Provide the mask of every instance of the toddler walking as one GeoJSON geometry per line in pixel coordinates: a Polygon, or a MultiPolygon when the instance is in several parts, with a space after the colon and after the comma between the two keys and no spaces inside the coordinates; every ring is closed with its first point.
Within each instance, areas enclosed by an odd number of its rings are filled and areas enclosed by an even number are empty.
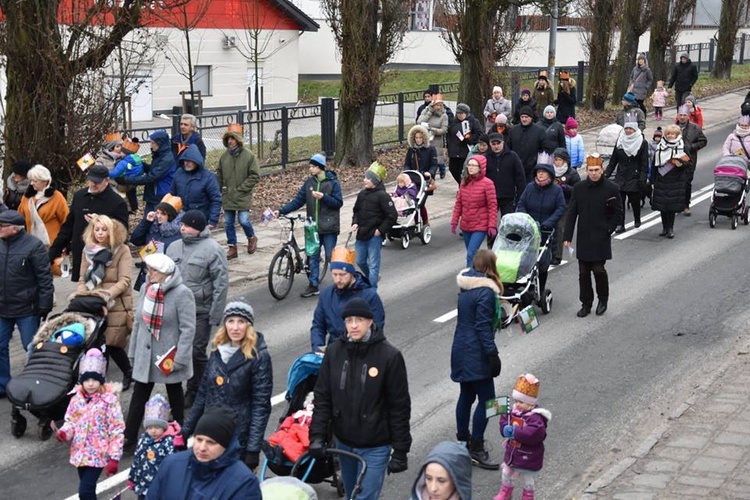
{"type": "Polygon", "coordinates": [[[78,468],[79,486],[78,492],[80,500],[96,500],[96,484],[102,470],[106,468],[106,475],[110,476],[117,473],[122,452],[125,427],[118,395],[119,391],[119,384],[106,384],[104,378],[107,365],[106,359],[99,349],[90,349],[79,362],[79,384],[75,388],[65,416],[65,424],[56,432],[56,439],[62,443],[70,442],[70,464],[78,468]]]}
{"type": "Polygon", "coordinates": [[[662,80],[658,80],[656,88],[652,95],[652,99],[654,108],[654,115],[656,120],[660,122],[663,118],[663,109],[666,104],[666,99],[668,95],[668,91],[664,87],[664,83],[662,80]]]}
{"type": "Polygon", "coordinates": [[[510,415],[505,414],[501,416],[500,427],[503,437],[507,438],[503,445],[505,449],[504,462],[502,466],[502,487],[493,500],[511,500],[515,482],[520,479],[523,485],[522,500],[533,500],[535,495],[534,484],[534,479],[543,466],[544,450],[544,443],[548,423],[551,419],[551,414],[547,409],[539,408],[536,403],[540,386],[540,382],[532,373],[518,376],[512,395],[514,402],[510,415]]]}

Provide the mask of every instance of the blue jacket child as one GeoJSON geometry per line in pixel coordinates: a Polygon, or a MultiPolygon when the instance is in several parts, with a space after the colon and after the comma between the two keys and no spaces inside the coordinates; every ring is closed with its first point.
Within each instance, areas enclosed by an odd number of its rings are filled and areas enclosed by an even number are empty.
{"type": "Polygon", "coordinates": [[[133,141],[126,139],[121,146],[123,152],[128,154],[115,164],[114,168],[109,173],[109,177],[116,180],[123,177],[136,177],[141,175],[144,171],[143,162],[138,152],[139,148],[139,144],[135,139],[133,141]]]}

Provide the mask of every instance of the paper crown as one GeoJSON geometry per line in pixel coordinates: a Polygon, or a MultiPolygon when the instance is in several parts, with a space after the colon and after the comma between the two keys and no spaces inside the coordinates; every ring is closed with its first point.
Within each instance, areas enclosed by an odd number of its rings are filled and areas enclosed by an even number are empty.
{"type": "Polygon", "coordinates": [[[515,400],[530,404],[536,404],[540,386],[540,381],[532,374],[522,374],[517,378],[512,395],[515,400]]]}
{"type": "Polygon", "coordinates": [[[554,157],[551,155],[543,151],[538,154],[537,161],[537,165],[543,164],[544,165],[552,165],[553,163],[554,157]]]}
{"type": "Polygon", "coordinates": [[[167,193],[162,199],[160,203],[165,203],[171,205],[175,210],[178,214],[182,209],[183,205],[181,198],[177,196],[167,193]]]}
{"type": "Polygon", "coordinates": [[[586,157],[586,165],[589,166],[601,166],[603,165],[603,161],[601,155],[598,153],[592,153],[586,157]]]}
{"type": "Polygon", "coordinates": [[[87,351],[85,355],[81,359],[79,365],[79,375],[83,375],[87,373],[99,374],[103,380],[106,373],[107,362],[104,356],[99,349],[92,348],[87,351]]]}
{"type": "Polygon", "coordinates": [[[106,143],[120,141],[122,140],[122,134],[118,132],[109,132],[105,135],[104,142],[106,143]]]}
{"type": "Polygon", "coordinates": [[[243,133],[243,128],[242,124],[238,123],[230,123],[227,128],[227,132],[235,132],[241,134],[243,133]]]}
{"type": "Polygon", "coordinates": [[[567,71],[561,71],[559,75],[559,79],[562,80],[569,80],[570,76],[570,73],[567,71]]]}
{"type": "Polygon", "coordinates": [[[157,426],[157,427],[167,428],[170,416],[170,406],[162,394],[154,394],[145,405],[144,416],[144,427],[157,426]]]}
{"type": "Polygon", "coordinates": [[[343,270],[351,274],[355,274],[356,272],[355,264],[356,260],[356,252],[344,246],[336,246],[332,252],[330,266],[332,270],[343,270]]]}
{"type": "Polygon", "coordinates": [[[387,169],[376,161],[371,163],[367,171],[373,172],[378,178],[381,182],[386,177],[387,173],[387,169]]]}
{"type": "Polygon", "coordinates": [[[131,138],[127,138],[122,141],[122,146],[121,144],[122,149],[132,154],[137,153],[140,147],[139,142],[129,139],[131,138]]]}

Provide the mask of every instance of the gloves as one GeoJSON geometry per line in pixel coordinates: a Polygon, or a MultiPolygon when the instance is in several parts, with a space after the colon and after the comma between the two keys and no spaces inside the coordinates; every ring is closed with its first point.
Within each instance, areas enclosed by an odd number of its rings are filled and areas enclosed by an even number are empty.
{"type": "Polygon", "coordinates": [[[507,438],[512,439],[514,438],[515,430],[515,426],[511,425],[505,425],[502,430],[502,435],[507,438]]]}
{"type": "Polygon", "coordinates": [[[66,443],[69,439],[65,431],[60,430],[59,429],[55,435],[55,438],[58,442],[62,443],[66,443]]]}
{"type": "Polygon", "coordinates": [[[45,322],[46,321],[49,314],[50,314],[51,310],[45,310],[39,310],[38,313],[41,322],[45,322]]]}
{"type": "Polygon", "coordinates": [[[259,463],[259,452],[248,452],[245,456],[244,461],[245,465],[252,471],[256,469],[259,463]]]}
{"type": "Polygon", "coordinates": [[[132,480],[128,480],[127,483],[127,489],[131,490],[132,492],[134,489],[134,482],[132,480]]]}
{"type": "Polygon", "coordinates": [[[317,460],[321,460],[325,459],[326,455],[326,451],[327,447],[325,442],[319,439],[314,439],[311,443],[308,451],[310,455],[317,460]]]}
{"type": "Polygon", "coordinates": [[[493,227],[489,227],[491,228],[488,228],[487,233],[488,236],[493,239],[497,236],[498,233],[497,228],[493,227]]]}
{"type": "Polygon", "coordinates": [[[181,450],[185,449],[185,443],[187,442],[187,438],[181,433],[174,436],[173,443],[174,447],[181,450]]]}
{"type": "Polygon", "coordinates": [[[451,224],[451,232],[454,236],[456,234],[457,228],[457,224],[451,224]]]}
{"type": "Polygon", "coordinates": [[[490,368],[491,377],[494,378],[500,375],[501,371],[501,361],[498,353],[495,354],[488,357],[490,368]]]}
{"type": "Polygon", "coordinates": [[[543,224],[542,226],[541,224],[541,230],[545,232],[549,232],[553,229],[548,226],[543,224]]]}
{"type": "Polygon", "coordinates": [[[108,461],[106,468],[106,476],[108,477],[113,475],[117,473],[119,468],[119,461],[110,458],[108,461]]]}
{"type": "Polygon", "coordinates": [[[406,452],[394,450],[388,465],[388,474],[395,473],[399,473],[408,470],[408,461],[406,452]]]}

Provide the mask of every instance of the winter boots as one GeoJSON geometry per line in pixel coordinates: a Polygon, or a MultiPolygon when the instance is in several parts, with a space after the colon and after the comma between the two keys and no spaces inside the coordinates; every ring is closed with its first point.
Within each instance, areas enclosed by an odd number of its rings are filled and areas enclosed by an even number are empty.
{"type": "Polygon", "coordinates": [[[228,251],[226,255],[227,260],[230,260],[238,258],[238,253],[236,245],[231,245],[228,247],[228,251]]]}
{"type": "Polygon", "coordinates": [[[494,462],[490,459],[488,451],[484,447],[484,440],[475,440],[470,437],[467,443],[472,463],[477,465],[481,468],[489,470],[499,470],[499,463],[494,462]]]}
{"type": "Polygon", "coordinates": [[[535,490],[525,489],[523,489],[522,500],[534,500],[535,496],[535,490]]]}
{"type": "Polygon", "coordinates": [[[247,249],[248,254],[253,254],[256,252],[257,248],[257,243],[258,241],[257,236],[253,235],[252,237],[248,239],[247,248],[247,249]]]}
{"type": "Polygon", "coordinates": [[[503,483],[501,488],[498,493],[493,500],[511,500],[512,498],[514,486],[511,484],[507,484],[503,483]]]}

